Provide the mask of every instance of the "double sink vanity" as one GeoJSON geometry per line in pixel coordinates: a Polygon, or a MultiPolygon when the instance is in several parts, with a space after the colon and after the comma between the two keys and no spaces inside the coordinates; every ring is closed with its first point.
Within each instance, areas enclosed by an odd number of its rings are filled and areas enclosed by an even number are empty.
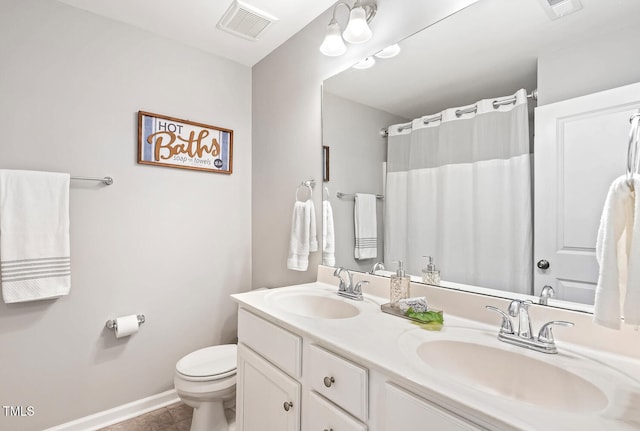
{"type": "Polygon", "coordinates": [[[640,333],[630,328],[618,332],[593,325],[589,314],[534,305],[529,307],[534,334],[548,321],[570,321],[576,326],[556,329],[557,354],[548,354],[498,340],[498,334],[505,331],[505,318],[484,307],[507,311],[508,300],[412,283],[412,296],[425,296],[433,307],[444,310],[444,324],[441,331],[428,331],[410,321],[382,312],[380,306],[388,301],[389,279],[366,274],[355,274],[363,289],[363,300],[358,301],[338,295],[338,279],[333,276],[333,268],[319,266],[317,282],[232,295],[239,305],[238,338],[237,431],[274,431],[313,430],[324,431],[479,430],[640,430],[640,333]]]}

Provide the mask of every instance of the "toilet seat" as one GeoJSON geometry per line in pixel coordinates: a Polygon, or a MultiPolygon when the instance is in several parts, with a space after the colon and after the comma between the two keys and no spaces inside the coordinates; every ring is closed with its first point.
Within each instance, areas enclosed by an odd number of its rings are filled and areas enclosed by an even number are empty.
{"type": "Polygon", "coordinates": [[[202,381],[219,380],[236,375],[237,359],[237,345],[233,344],[221,345],[204,348],[193,352],[185,356],[176,363],[176,372],[184,379],[190,381],[202,381]]]}

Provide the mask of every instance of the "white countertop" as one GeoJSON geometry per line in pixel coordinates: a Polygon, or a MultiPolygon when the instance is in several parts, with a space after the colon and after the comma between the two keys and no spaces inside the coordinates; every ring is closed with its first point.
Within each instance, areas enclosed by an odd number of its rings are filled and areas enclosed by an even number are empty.
{"type": "MultiPolygon", "coordinates": [[[[362,302],[342,298],[336,295],[337,287],[329,283],[316,282],[307,284],[231,295],[241,306],[256,314],[358,363],[388,375],[399,384],[487,428],[505,430],[640,430],[640,361],[633,358],[592,350],[573,344],[558,342],[559,354],[549,355],[506,344],[497,340],[498,325],[489,325],[448,314],[445,306],[445,323],[441,332],[425,331],[408,320],[380,312],[380,305],[388,299],[366,294],[362,302]],[[437,340],[455,340],[469,342],[517,353],[531,359],[565,369],[591,383],[602,391],[609,400],[608,405],[595,411],[569,411],[516,400],[460,377],[429,366],[422,361],[416,352],[416,347],[422,343],[437,340]],[[300,293],[339,299],[359,309],[360,313],[354,317],[338,319],[325,319],[295,314],[297,310],[286,310],[278,304],[278,298],[300,293]]],[[[492,364],[486,363],[487,373],[496,372],[492,364]]],[[[549,391],[557,391],[572,388],[549,388],[549,391]]],[[[435,348],[429,355],[439,355],[435,348]]],[[[474,361],[475,357],[468,357],[465,361],[474,361]]],[[[531,372],[523,366],[522,373],[531,372]]]]}

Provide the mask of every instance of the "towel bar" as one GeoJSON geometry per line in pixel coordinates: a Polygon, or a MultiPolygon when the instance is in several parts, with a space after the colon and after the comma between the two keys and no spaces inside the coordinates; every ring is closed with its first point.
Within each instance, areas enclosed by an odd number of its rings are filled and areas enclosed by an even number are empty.
{"type": "MultiPolygon", "coordinates": [[[[341,192],[337,192],[336,195],[338,198],[342,198],[353,197],[355,198],[355,194],[346,194],[341,192]]],[[[382,195],[377,194],[375,195],[377,199],[384,199],[384,196],[382,195]]]]}
{"type": "Polygon", "coordinates": [[[99,181],[106,185],[112,185],[114,181],[112,177],[108,176],[107,176],[103,178],[87,177],[77,176],[71,176],[71,179],[76,180],[97,181],[99,181]]]}

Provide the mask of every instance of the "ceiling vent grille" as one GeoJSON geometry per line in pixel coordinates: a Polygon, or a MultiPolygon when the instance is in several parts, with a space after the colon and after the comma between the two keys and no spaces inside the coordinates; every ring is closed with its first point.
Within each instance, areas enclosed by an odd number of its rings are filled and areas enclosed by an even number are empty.
{"type": "Polygon", "coordinates": [[[234,0],[216,26],[220,29],[249,40],[258,40],[262,34],[278,20],[276,18],[249,5],[238,0],[234,0]]]}
{"type": "Polygon", "coordinates": [[[543,7],[550,19],[554,20],[565,16],[575,12],[583,8],[580,0],[540,0],[543,7]]]}

